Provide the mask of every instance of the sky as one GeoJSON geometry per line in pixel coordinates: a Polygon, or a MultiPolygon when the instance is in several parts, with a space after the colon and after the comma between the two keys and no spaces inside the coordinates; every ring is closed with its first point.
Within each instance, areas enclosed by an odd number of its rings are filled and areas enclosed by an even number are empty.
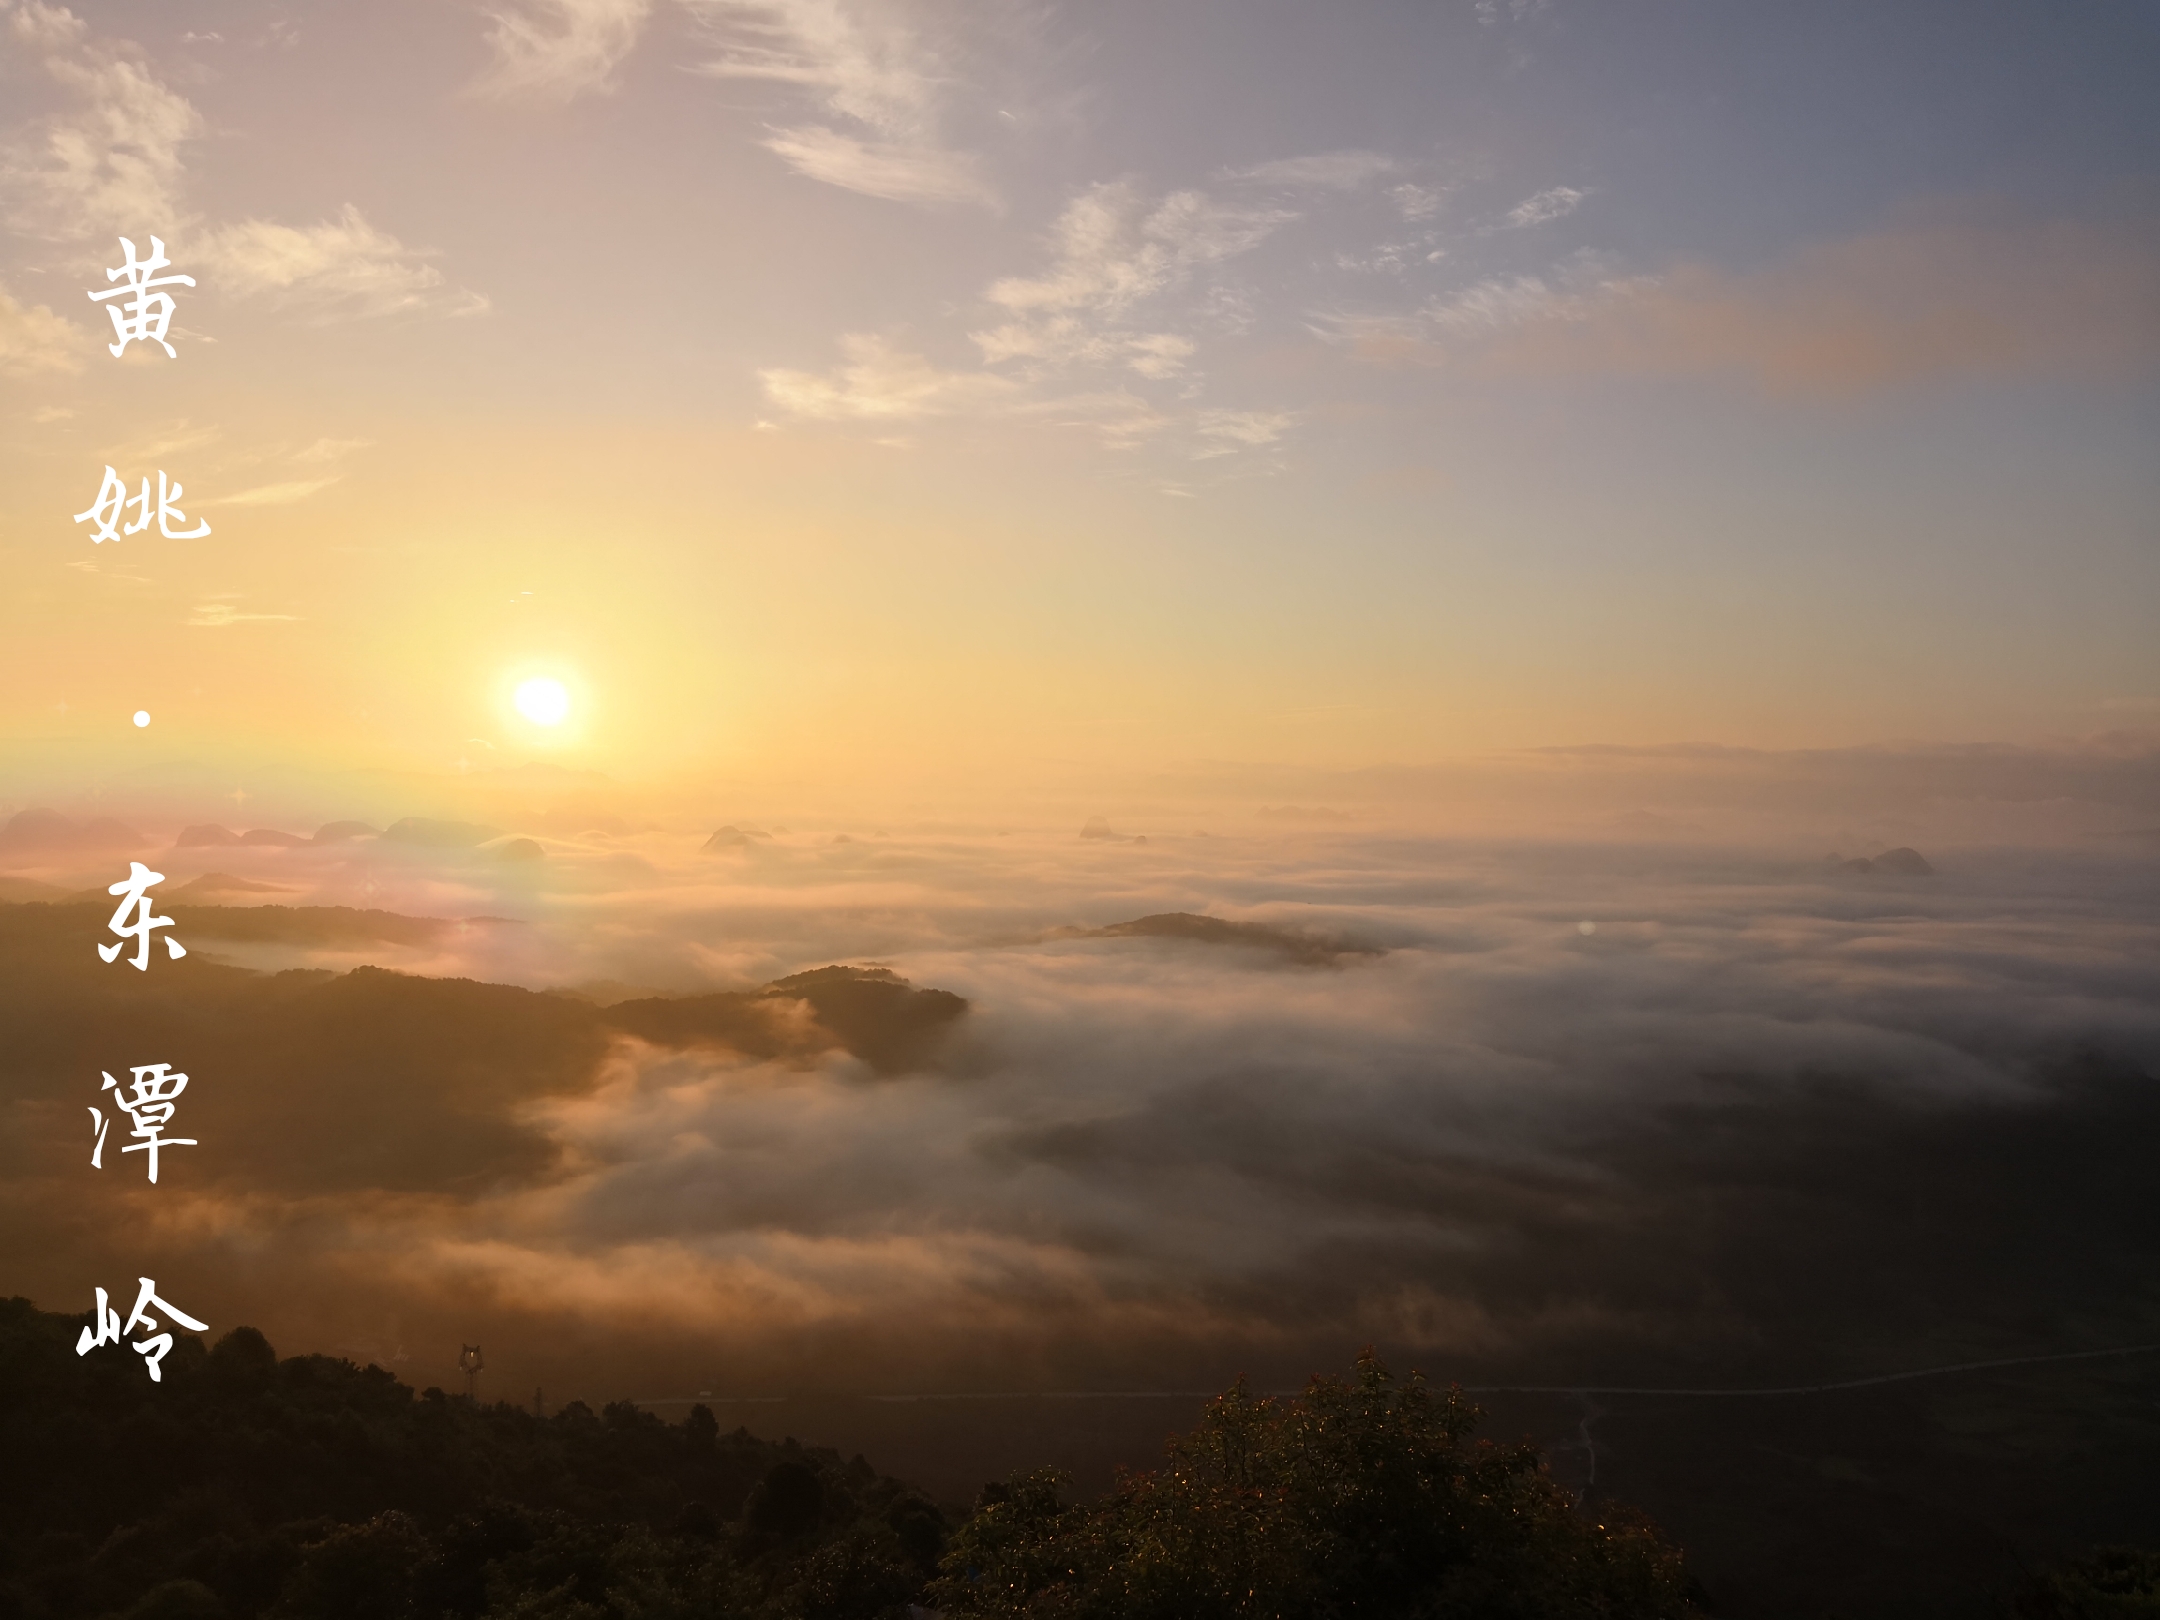
{"type": "Polygon", "coordinates": [[[105,771],[178,755],[440,773],[543,759],[635,781],[933,779],[960,796],[1040,772],[1128,773],[1215,761],[1350,770],[1575,746],[2055,745],[2156,726],[2155,380],[2160,332],[2152,6],[1540,4],[915,5],[848,0],[534,0],[301,8],[230,3],[64,6],[16,0],[5,11],[0,340],[9,748],[105,771]],[[137,343],[115,361],[90,289],[152,233],[197,287],[180,290],[174,360],[137,343]],[[79,523],[109,464],[129,483],[169,471],[209,537],[93,542],[79,523]],[[575,692],[569,723],[523,725],[506,695],[535,672],[575,692]]]}
{"type": "Polygon", "coordinates": [[[0,2],[0,1289],[67,1311],[146,1273],[196,1316],[442,1384],[477,1336],[504,1384],[587,1398],[1190,1389],[1340,1366],[1368,1339],[1404,1361],[1491,1379],[1807,1379],[2160,1339],[2151,1271],[2160,771],[2160,5],[1625,1],[385,0],[364,6],[0,2]],[[193,1077],[164,1176],[87,1158],[98,1074],[166,1060],[193,1077]],[[178,273],[170,355],[117,336],[90,292],[155,235],[178,273]],[[129,860],[151,864],[186,956],[135,970],[92,957],[129,860]],[[92,539],[104,471],[183,485],[175,529],[92,539]]]}

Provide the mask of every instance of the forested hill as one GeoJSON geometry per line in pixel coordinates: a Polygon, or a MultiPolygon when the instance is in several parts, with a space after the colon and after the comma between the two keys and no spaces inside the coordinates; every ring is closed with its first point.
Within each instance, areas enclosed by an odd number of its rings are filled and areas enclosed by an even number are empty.
{"type": "Polygon", "coordinates": [[[951,1615],[1159,1620],[1429,1615],[1676,1620],[1693,1613],[1679,1556],[1640,1520],[1581,1514],[1532,1447],[1472,1441],[1476,1410],[1414,1377],[1399,1384],[1369,1355],[1351,1380],[1321,1379],[1287,1402],[1232,1389],[1151,1473],[1131,1475],[1098,1503],[1067,1502],[1061,1477],[1044,1471],[992,1486],[958,1527],[918,1491],[832,1451],[723,1433],[704,1406],[673,1426],[626,1403],[547,1416],[408,1388],[382,1369],[315,1355],[279,1360],[259,1331],[236,1327],[211,1347],[179,1336],[156,1385],[120,1345],[75,1353],[83,1321],[12,1299],[0,1314],[0,1616],[8,1620],[441,1620],[448,1616],[538,1620],[903,1620],[917,1604],[951,1615]]]}
{"type": "Polygon", "coordinates": [[[520,1613],[576,1620],[608,1614],[877,1616],[919,1594],[945,1543],[945,1522],[923,1495],[833,1451],[724,1433],[704,1406],[676,1425],[619,1402],[596,1414],[578,1402],[549,1417],[408,1388],[383,1369],[318,1355],[279,1359],[257,1330],[237,1327],[206,1351],[195,1337],[179,1335],[155,1385],[123,1345],[75,1354],[82,1318],[41,1312],[19,1297],[0,1305],[0,1618],[128,1616],[133,1620],[333,1620],[520,1613]]]}
{"type": "MultiPolygon", "coordinates": [[[[1414,1375],[1399,1382],[1368,1352],[1349,1379],[1319,1377],[1289,1400],[1232,1387],[1150,1472],[1126,1475],[1097,1502],[1073,1502],[1051,1470],[989,1486],[957,1525],[920,1492],[834,1450],[722,1432],[705,1406],[673,1426],[625,1402],[549,1415],[411,1389],[380,1368],[319,1355],[279,1359],[259,1331],[241,1326],[214,1344],[179,1335],[155,1385],[121,1345],[75,1353],[85,1320],[0,1300],[0,1620],[920,1620],[1475,1620],[1698,1620],[1718,1612],[1654,1525],[1610,1503],[1589,1513],[1550,1477],[1535,1446],[1473,1439],[1478,1410],[1414,1375]]],[[[2160,1554],[2117,1549],[2035,1578],[1992,1610],[2040,1620],[2160,1613],[2160,1554]]]]}

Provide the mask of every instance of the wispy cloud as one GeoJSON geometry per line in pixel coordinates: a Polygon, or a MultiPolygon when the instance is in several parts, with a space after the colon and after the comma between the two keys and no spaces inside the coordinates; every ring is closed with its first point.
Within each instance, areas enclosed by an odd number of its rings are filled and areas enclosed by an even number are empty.
{"type": "Polygon", "coordinates": [[[866,195],[904,202],[968,202],[994,206],[999,199],[982,177],[972,156],[942,148],[854,138],[820,125],[777,129],[762,144],[802,175],[866,195]]]}
{"type": "Polygon", "coordinates": [[[830,376],[778,368],[759,373],[768,395],[778,407],[798,416],[826,420],[897,420],[977,411],[1010,403],[1019,391],[1016,382],[985,371],[945,371],[920,354],[901,350],[879,336],[852,333],[840,341],[849,361],[830,376]]]}
{"type": "Polygon", "coordinates": [[[1580,285],[1580,277],[1520,275],[1512,277],[1487,279],[1428,303],[1419,314],[1424,323],[1437,332],[1455,334],[1485,334],[1534,320],[1578,319],[1589,309],[1589,300],[1606,287],[1580,285]]]}
{"type": "Polygon", "coordinates": [[[1470,344],[1533,323],[1582,321],[1614,300],[1652,286],[1652,278],[1621,277],[1604,256],[1584,251],[1541,273],[1490,277],[1428,299],[1414,310],[1402,313],[1333,313],[1322,317],[1317,330],[1349,343],[1364,359],[1437,359],[1451,348],[1470,344]]]}
{"type": "Polygon", "coordinates": [[[1607,372],[1744,380],[1775,394],[1835,397],[1938,378],[1996,375],[2134,376],[2160,370],[2160,331],[2150,314],[2160,303],[2160,252],[2148,234],[2066,223],[1923,224],[1805,248],[1783,263],[1745,274],[1686,264],[1653,276],[1622,276],[1601,256],[1580,253],[1541,274],[1487,279],[1428,302],[1409,314],[1332,316],[1323,325],[1370,360],[1471,360],[1487,370],[1553,375],[1607,372]]]}
{"type": "Polygon", "coordinates": [[[82,352],[90,348],[90,341],[80,329],[45,306],[27,306],[0,289],[0,372],[19,375],[48,371],[72,371],[80,368],[82,352]]]}
{"type": "Polygon", "coordinates": [[[243,599],[233,593],[208,597],[199,603],[185,622],[189,627],[206,628],[222,628],[241,623],[260,622],[299,622],[296,615],[273,613],[242,612],[237,604],[243,599]]]}
{"type": "Polygon", "coordinates": [[[1442,189],[1405,182],[1389,188],[1388,197],[1394,202],[1401,217],[1407,222],[1420,222],[1431,218],[1438,213],[1445,195],[1442,189]]]}
{"type": "Polygon", "coordinates": [[[970,335],[989,366],[1012,361],[1027,362],[1030,376],[1052,376],[1082,367],[1123,367],[1152,380],[1165,380],[1182,375],[1199,346],[1192,338],[1169,332],[1101,331],[1079,315],[1061,314],[1024,322],[1014,322],[970,335]]]}
{"type": "Polygon", "coordinates": [[[823,112],[856,127],[853,134],[824,122],[777,127],[761,144],[806,177],[875,197],[905,202],[997,204],[975,156],[949,147],[940,134],[941,110],[951,77],[919,33],[892,17],[842,0],[681,0],[698,22],[710,53],[691,70],[710,78],[778,84],[810,92],[823,112]]]}
{"type": "Polygon", "coordinates": [[[1131,352],[1126,364],[1134,371],[1153,380],[1165,380],[1180,374],[1198,347],[1192,339],[1171,333],[1154,333],[1126,339],[1126,348],[1131,352]]]}
{"type": "Polygon", "coordinates": [[[1173,192],[1151,205],[1129,180],[1094,184],[1069,204],[1052,232],[1055,261],[1042,276],[1002,278],[987,289],[989,301],[1017,313],[1040,311],[1086,311],[1103,315],[1120,315],[1141,300],[1183,282],[1198,267],[1214,264],[1250,250],[1279,226],[1297,217],[1293,211],[1221,202],[1193,189],[1173,192]]]}
{"type": "Polygon", "coordinates": [[[408,313],[466,315],[484,312],[489,304],[482,295],[445,288],[440,270],[424,261],[434,255],[430,250],[410,248],[371,224],[349,203],[336,218],[301,228],[254,219],[207,232],[192,246],[223,289],[237,296],[266,295],[274,302],[303,309],[319,321],[408,313]]]}
{"type": "Polygon", "coordinates": [[[58,50],[78,43],[87,35],[87,24],[64,6],[45,5],[39,0],[23,0],[7,9],[8,31],[12,38],[31,49],[58,50]]]}
{"type": "Polygon", "coordinates": [[[1019,413],[1063,427],[1078,428],[1094,433],[1106,449],[1117,451],[1130,450],[1175,428],[1178,419],[1127,388],[1116,387],[1032,401],[1018,408],[1019,413]]]}
{"type": "Polygon", "coordinates": [[[1539,191],[1513,208],[1506,217],[1506,224],[1513,228],[1523,228],[1549,222],[1573,212],[1589,194],[1585,191],[1567,186],[1558,186],[1539,191]]]}
{"type": "Polygon", "coordinates": [[[1196,426],[1203,447],[1194,453],[1194,459],[1206,459],[1269,446],[1279,441],[1297,419],[1296,413],[1209,409],[1198,412],[1196,426]]]}
{"type": "Polygon", "coordinates": [[[770,400],[793,415],[828,420],[967,414],[1003,415],[1085,428],[1111,449],[1129,449],[1151,438],[1184,433],[1191,457],[1205,459],[1272,444],[1294,419],[1288,414],[1158,405],[1133,392],[1129,379],[1178,384],[1186,396],[1199,387],[1190,369],[1200,343],[1165,320],[1133,320],[1147,302],[1191,289],[1203,272],[1251,250],[1296,213],[1276,207],[1230,202],[1190,189],[1151,199],[1129,180],[1092,185],[1070,201],[1049,235],[1050,263],[1037,274],[998,279],[983,296],[1010,318],[969,334],[982,355],[982,371],[946,371],[879,338],[858,334],[843,340],[850,362],[829,375],[775,369],[761,373],[770,400]]]}
{"type": "Polygon", "coordinates": [[[932,55],[913,32],[890,21],[875,25],[861,9],[838,0],[684,0],[685,8],[702,23],[715,52],[693,70],[713,78],[775,82],[817,91],[829,111],[889,136],[910,137],[927,133],[943,77],[932,55]]]}
{"type": "Polygon", "coordinates": [[[305,464],[316,464],[334,462],[355,451],[372,445],[375,441],[362,439],[333,439],[325,437],[317,440],[291,455],[290,460],[305,464]]]}
{"type": "Polygon", "coordinates": [[[187,419],[180,419],[121,444],[107,447],[100,452],[106,459],[118,463],[156,460],[183,450],[196,449],[216,442],[222,434],[216,427],[198,427],[187,419]]]}
{"type": "Polygon", "coordinates": [[[1291,189],[1353,190],[1397,167],[1395,161],[1385,154],[1361,149],[1349,149],[1267,162],[1245,168],[1225,171],[1223,178],[1291,189]]]}
{"type": "Polygon", "coordinates": [[[125,41],[91,40],[86,23],[65,9],[29,1],[9,12],[9,33],[28,50],[48,52],[43,63],[48,76],[74,93],[77,105],[30,128],[0,150],[0,183],[14,200],[14,226],[59,241],[117,233],[172,235],[181,218],[182,148],[202,133],[202,118],[188,100],[159,81],[137,48],[125,41]]]}
{"type": "Polygon", "coordinates": [[[1517,23],[1525,22],[1542,14],[1548,9],[1551,0],[1476,0],[1474,9],[1481,25],[1489,28],[1499,26],[1504,19],[1517,23]]]}
{"type": "Polygon", "coordinates": [[[180,271],[198,276],[203,293],[240,297],[263,295],[326,320],[398,313],[467,314],[486,308],[484,297],[445,289],[427,250],[412,249],[370,224],[349,203],[335,219],[300,228],[255,219],[218,227],[187,205],[184,148],[203,133],[203,120],[191,103],[159,80],[141,49],[130,41],[97,39],[73,13],[28,0],[7,13],[9,34],[45,56],[47,75],[74,93],[75,107],[27,128],[0,150],[0,191],[14,202],[12,224],[55,240],[75,242],[126,235],[140,242],[152,232],[164,239],[180,271]]]}
{"type": "Polygon", "coordinates": [[[240,507],[285,505],[299,502],[339,481],[336,476],[318,479],[287,481],[260,486],[231,495],[200,502],[205,507],[240,507]]]}
{"type": "Polygon", "coordinates": [[[490,10],[491,25],[486,36],[494,60],[473,86],[476,93],[503,99],[571,100],[580,95],[613,90],[617,67],[634,48],[652,13],[654,0],[517,0],[510,5],[490,10]]]}

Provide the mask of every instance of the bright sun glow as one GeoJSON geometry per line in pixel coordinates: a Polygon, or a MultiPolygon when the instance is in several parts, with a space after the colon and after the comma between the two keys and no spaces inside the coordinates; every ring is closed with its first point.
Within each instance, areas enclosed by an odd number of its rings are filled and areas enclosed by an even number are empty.
{"type": "Polygon", "coordinates": [[[522,682],[516,689],[514,701],[519,713],[536,724],[551,726],[561,723],[568,714],[570,703],[569,693],[561,682],[547,678],[534,678],[522,682]]]}

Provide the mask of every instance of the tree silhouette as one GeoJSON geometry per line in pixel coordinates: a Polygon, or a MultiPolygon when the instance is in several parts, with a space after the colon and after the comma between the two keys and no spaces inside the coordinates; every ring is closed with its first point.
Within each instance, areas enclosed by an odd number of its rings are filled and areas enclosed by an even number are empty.
{"type": "Polygon", "coordinates": [[[1093,1506],[1067,1505],[1057,1473],[1029,1473],[991,1491],[955,1537],[932,1595],[947,1613],[983,1619],[1200,1620],[1378,1617],[1609,1617],[1613,1620],[1663,1620],[1693,1614],[1682,1558],[1638,1515],[1583,1516],[1530,1444],[1497,1445],[1469,1438],[1481,1414],[1453,1389],[1440,1396],[1418,1375],[1399,1383],[1369,1350],[1348,1381],[1316,1376],[1302,1394],[1285,1402],[1252,1394],[1243,1380],[1209,1406],[1198,1429],[1171,1442],[1163,1469],[1124,1476],[1111,1494],[1093,1506]]]}

